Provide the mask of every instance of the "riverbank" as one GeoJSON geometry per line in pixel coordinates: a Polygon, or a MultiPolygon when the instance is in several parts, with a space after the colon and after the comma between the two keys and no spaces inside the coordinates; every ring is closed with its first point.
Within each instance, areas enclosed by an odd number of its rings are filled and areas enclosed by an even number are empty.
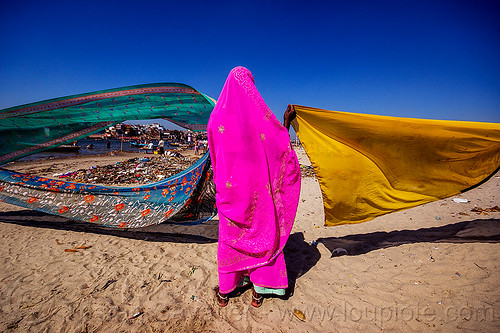
{"type": "MultiPolygon", "coordinates": [[[[167,331],[222,332],[238,330],[248,332],[352,332],[474,331],[493,332],[500,328],[500,212],[484,210],[500,204],[500,178],[498,174],[482,185],[461,195],[380,217],[361,224],[324,228],[321,192],[316,177],[303,177],[299,206],[293,229],[285,250],[291,293],[287,299],[267,298],[260,309],[252,308],[250,290],[231,300],[226,308],[219,308],[215,301],[213,289],[217,284],[217,218],[198,226],[175,226],[162,224],[145,228],[125,230],[107,229],[0,203],[0,325],[0,331],[53,331],[72,332],[87,331],[108,332],[167,331]],[[454,202],[454,198],[467,199],[467,202],[454,202]]],[[[136,156],[127,153],[107,156],[9,165],[24,173],[51,167],[50,172],[115,163],[136,156]]],[[[303,149],[296,147],[300,163],[306,167],[310,164],[303,149]]]]}

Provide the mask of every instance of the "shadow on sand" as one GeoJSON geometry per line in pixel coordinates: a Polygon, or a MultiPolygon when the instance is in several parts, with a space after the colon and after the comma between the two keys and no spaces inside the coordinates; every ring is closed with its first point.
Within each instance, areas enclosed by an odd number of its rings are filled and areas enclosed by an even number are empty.
{"type": "MultiPolygon", "coordinates": [[[[454,243],[500,243],[500,219],[479,219],[477,220],[460,222],[437,227],[425,228],[414,230],[399,230],[388,232],[376,232],[335,237],[321,238],[317,239],[317,243],[322,243],[332,253],[332,257],[343,255],[360,255],[375,250],[407,244],[424,242],[431,243],[441,243],[445,242],[454,243]],[[339,247],[347,251],[338,251],[339,247]]],[[[98,226],[89,223],[79,222],[31,210],[23,210],[19,211],[5,212],[0,213],[0,222],[15,224],[24,226],[100,234],[156,242],[195,243],[199,244],[214,243],[218,241],[218,220],[212,220],[199,225],[184,226],[163,223],[155,226],[133,229],[121,229],[98,226]]],[[[316,246],[306,242],[302,231],[290,235],[284,251],[288,274],[289,286],[285,299],[293,296],[296,280],[316,265],[321,255],[316,246]]]]}
{"type": "Polygon", "coordinates": [[[349,235],[341,237],[318,238],[317,242],[325,245],[332,254],[332,256],[347,255],[358,255],[367,253],[371,251],[405,244],[425,242],[430,243],[442,242],[455,243],[475,243],[479,242],[488,243],[495,243],[500,242],[500,220],[496,219],[480,219],[476,220],[460,222],[437,227],[425,228],[414,230],[400,230],[388,232],[375,232],[364,234],[349,235]],[[343,251],[334,251],[339,248],[347,249],[347,254],[343,251]]]}
{"type": "MultiPolygon", "coordinates": [[[[416,230],[400,230],[388,232],[378,232],[350,235],[339,237],[318,238],[317,243],[323,243],[332,254],[332,257],[343,255],[360,255],[375,250],[407,244],[424,242],[431,243],[441,243],[445,242],[454,243],[500,243],[500,220],[496,219],[482,220],[484,219],[460,222],[443,226],[427,228],[423,228],[416,230]]],[[[290,237],[284,250],[289,282],[289,287],[285,299],[293,295],[296,280],[309,271],[320,260],[320,254],[316,246],[305,242],[303,233],[294,233],[290,237]]]]}
{"type": "Polygon", "coordinates": [[[196,243],[198,244],[215,243],[218,239],[218,220],[213,220],[197,225],[184,225],[164,223],[148,227],[125,229],[95,225],[90,223],[76,221],[53,215],[31,210],[19,210],[21,211],[0,212],[0,222],[15,224],[25,226],[80,232],[84,232],[105,235],[156,242],[196,243]]]}

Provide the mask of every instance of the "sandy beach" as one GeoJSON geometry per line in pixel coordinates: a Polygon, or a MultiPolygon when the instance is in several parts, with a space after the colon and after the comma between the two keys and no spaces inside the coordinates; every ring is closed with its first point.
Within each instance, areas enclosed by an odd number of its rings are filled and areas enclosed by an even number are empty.
{"type": "MultiPolygon", "coordinates": [[[[218,218],[197,226],[175,226],[162,224],[145,228],[122,230],[99,227],[0,203],[0,332],[348,332],[400,332],[453,331],[496,332],[500,330],[500,227],[500,212],[485,212],[480,210],[500,205],[500,174],[479,186],[461,195],[383,216],[361,224],[325,227],[320,187],[315,177],[303,177],[300,202],[293,230],[285,250],[290,286],[286,298],[266,298],[261,308],[252,308],[250,290],[231,300],[226,308],[219,308],[215,301],[213,288],[217,285],[217,254],[218,218]],[[454,197],[468,199],[465,203],[453,201],[454,197]]],[[[131,158],[131,154],[118,154],[111,156],[89,157],[73,159],[9,164],[8,168],[28,173],[43,170],[53,173],[99,165],[111,164],[131,158]]],[[[310,165],[307,155],[300,147],[296,149],[301,165],[310,165]]]]}

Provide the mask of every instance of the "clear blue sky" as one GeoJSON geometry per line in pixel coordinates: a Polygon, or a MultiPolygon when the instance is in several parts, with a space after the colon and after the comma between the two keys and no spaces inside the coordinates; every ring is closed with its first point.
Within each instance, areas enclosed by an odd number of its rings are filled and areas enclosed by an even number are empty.
{"type": "Polygon", "coordinates": [[[287,104],[299,104],[325,109],[407,117],[500,122],[500,1],[425,1],[237,1],[93,1],[1,1],[0,10],[0,109],[56,97],[130,85],[161,82],[178,82],[187,84],[217,99],[230,69],[241,64],[250,69],[255,77],[257,87],[272,110],[280,119],[287,104]]]}

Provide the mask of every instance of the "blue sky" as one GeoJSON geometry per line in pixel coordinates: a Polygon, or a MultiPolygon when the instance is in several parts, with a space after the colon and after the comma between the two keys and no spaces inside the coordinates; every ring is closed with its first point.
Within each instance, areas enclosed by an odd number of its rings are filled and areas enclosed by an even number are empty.
{"type": "Polygon", "coordinates": [[[500,6],[497,1],[403,1],[147,1],[50,1],[3,1],[0,7],[0,109],[62,96],[137,84],[163,82],[181,82],[189,85],[217,99],[230,69],[239,65],[249,68],[255,77],[257,87],[269,106],[280,119],[287,104],[299,104],[326,109],[406,117],[500,122],[500,6]]]}

